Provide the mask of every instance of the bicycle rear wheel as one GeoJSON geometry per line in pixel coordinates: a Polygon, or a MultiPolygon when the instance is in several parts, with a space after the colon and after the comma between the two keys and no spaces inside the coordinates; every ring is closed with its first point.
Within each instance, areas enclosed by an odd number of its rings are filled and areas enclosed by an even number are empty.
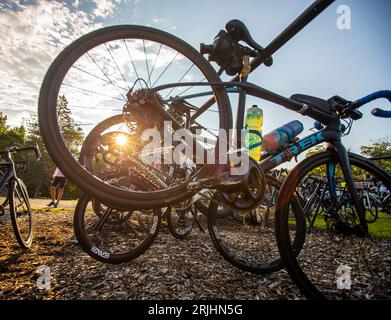
{"type": "Polygon", "coordinates": [[[31,246],[33,239],[33,219],[27,189],[22,180],[18,179],[10,182],[9,197],[10,212],[12,224],[16,238],[19,244],[22,248],[27,249],[31,246]]]}
{"type": "Polygon", "coordinates": [[[151,89],[161,84],[177,82],[222,82],[206,59],[187,43],[167,33],[152,28],[128,25],[107,27],[90,33],[77,40],[65,49],[54,61],[46,75],[40,91],[38,112],[41,132],[48,151],[56,164],[66,176],[76,183],[83,190],[105,203],[124,208],[160,208],[185,199],[189,196],[186,183],[171,185],[164,189],[153,192],[142,192],[125,190],[97,178],[77,161],[77,147],[72,140],[68,140],[58,117],[58,102],[65,103],[62,96],[66,95],[68,106],[75,118],[83,124],[79,133],[88,134],[89,129],[114,114],[123,113],[125,104],[130,111],[138,113],[139,119],[136,123],[136,127],[145,129],[153,127],[152,122],[162,124],[164,119],[159,117],[163,109],[178,121],[184,123],[188,122],[190,128],[201,127],[205,137],[210,142],[212,150],[217,146],[218,138],[215,133],[220,129],[228,129],[232,127],[232,117],[229,99],[224,88],[207,85],[205,87],[187,86],[166,89],[159,92],[158,107],[147,99],[144,109],[139,106],[145,103],[141,92],[147,96],[151,89]],[[200,108],[210,96],[204,97],[197,96],[194,101],[183,106],[189,97],[201,92],[209,92],[215,96],[216,103],[207,109],[207,114],[200,108]],[[178,100],[184,109],[178,112],[178,100]],[[138,103],[133,103],[134,97],[138,103]]]}
{"type": "MultiPolygon", "coordinates": [[[[332,151],[327,151],[307,158],[298,164],[289,174],[281,188],[277,203],[276,228],[277,243],[281,256],[292,279],[305,296],[310,299],[382,299],[391,297],[391,268],[389,262],[391,258],[391,220],[386,216],[379,217],[374,223],[368,225],[369,234],[365,236],[361,228],[357,213],[349,196],[341,195],[334,204],[330,197],[343,177],[336,154],[332,151]],[[315,177],[319,180],[324,181],[324,191],[325,197],[321,206],[317,206],[312,216],[316,217],[310,234],[306,234],[302,250],[296,258],[289,236],[289,229],[295,222],[289,214],[288,202],[302,190],[301,184],[309,177],[315,177]],[[332,183],[327,183],[327,170],[335,167],[332,183]]],[[[391,186],[391,178],[387,173],[370,161],[360,156],[349,153],[349,159],[354,179],[358,180],[363,176],[371,177],[382,182],[387,186],[391,186]]]]}

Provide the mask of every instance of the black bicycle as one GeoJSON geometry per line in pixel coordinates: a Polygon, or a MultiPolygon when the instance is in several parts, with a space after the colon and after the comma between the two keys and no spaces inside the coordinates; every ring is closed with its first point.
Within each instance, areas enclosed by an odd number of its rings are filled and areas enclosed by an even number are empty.
{"type": "MultiPolygon", "coordinates": [[[[61,170],[83,190],[103,202],[124,208],[160,208],[183,201],[205,188],[225,184],[244,192],[240,200],[231,199],[232,206],[244,208],[255,206],[262,199],[263,189],[250,187],[246,180],[265,181],[258,165],[251,160],[249,174],[234,179],[225,173],[230,170],[229,164],[218,166],[203,164],[208,154],[218,155],[233,146],[220,131],[232,129],[232,114],[228,93],[239,94],[236,128],[242,129],[245,109],[245,98],[247,94],[274,102],[295,111],[327,121],[318,109],[310,104],[283,97],[247,82],[247,76],[260,65],[272,66],[272,55],[333,2],[332,0],[319,0],[312,5],[265,48],[255,42],[244,24],[237,20],[230,21],[218,35],[211,46],[201,45],[201,54],[182,40],[170,34],[148,27],[127,25],[107,27],[85,35],[66,48],[51,65],[42,84],[39,101],[39,119],[42,135],[50,155],[61,170]],[[72,102],[74,97],[79,97],[69,105],[73,113],[84,112],[85,118],[93,127],[109,116],[122,112],[126,125],[141,131],[152,128],[162,128],[164,121],[171,121],[173,132],[186,128],[182,133],[194,141],[194,149],[202,151],[193,155],[192,159],[195,169],[190,176],[152,192],[140,192],[125,190],[100,179],[84,168],[70,152],[61,135],[56,112],[57,98],[64,93],[72,102]],[[229,75],[236,75],[230,82],[222,82],[220,76],[224,71],[229,75]],[[213,66],[201,55],[209,52],[209,60],[215,62],[220,69],[217,73],[213,66]]],[[[150,173],[136,170],[141,160],[134,158],[133,174],[150,173]]],[[[142,146],[133,151],[142,152],[142,146]]]]}
{"type": "MultiPolygon", "coordinates": [[[[349,164],[353,164],[364,170],[374,171],[374,175],[382,176],[383,172],[371,163],[359,161],[357,156],[347,153],[341,141],[341,136],[348,133],[353,121],[363,116],[356,108],[379,97],[389,97],[389,91],[378,92],[354,103],[336,96],[326,100],[301,94],[297,94],[287,98],[247,82],[249,74],[262,64],[269,66],[273,64],[272,55],[331,4],[333,0],[317,0],[269,44],[264,48],[254,41],[245,25],[237,20],[232,20],[217,34],[212,45],[201,45],[201,54],[209,54],[209,61],[218,65],[218,72],[193,48],[180,39],[156,29],[138,26],[117,26],[100,29],[82,37],[65,49],[52,64],[43,82],[39,100],[39,118],[41,130],[47,149],[60,169],[83,189],[104,203],[109,203],[115,207],[141,209],[167,207],[187,200],[205,188],[218,189],[221,201],[238,210],[246,211],[257,208],[264,198],[266,190],[266,172],[315,145],[326,142],[336,150],[318,154],[315,163],[320,159],[338,163],[345,180],[356,212],[352,216],[335,223],[334,219],[328,219],[326,229],[346,233],[368,234],[368,230],[360,200],[356,193],[349,164]],[[107,117],[109,111],[114,112],[122,111],[123,116],[133,118],[126,125],[142,129],[162,128],[166,120],[172,123],[171,133],[181,132],[183,139],[192,138],[194,149],[204,151],[190,156],[195,168],[189,176],[154,191],[127,190],[101,180],[78,163],[77,159],[73,158],[61,136],[56,111],[57,98],[60,93],[79,97],[74,101],[93,101],[93,105],[84,106],[85,110],[101,108],[104,112],[91,118],[95,124],[100,122],[97,116],[107,117]],[[232,114],[228,93],[238,94],[236,154],[242,154],[242,137],[240,131],[243,127],[246,99],[247,94],[270,101],[318,121],[324,128],[292,145],[286,150],[270,157],[260,164],[249,157],[247,172],[241,175],[231,175],[232,163],[204,164],[209,155],[215,156],[215,161],[233,146],[222,133],[232,128],[232,114]],[[223,82],[220,77],[223,72],[234,77],[231,81],[223,82]],[[360,223],[350,221],[351,217],[360,223]]],[[[291,263],[299,251],[292,244],[291,229],[297,233],[299,223],[290,223],[292,203],[296,194],[289,191],[286,186],[297,182],[291,173],[279,191],[279,199],[275,215],[279,244],[279,248],[286,264],[291,263]]],[[[133,174],[157,183],[155,170],[140,170],[142,161],[136,156],[129,167],[133,174]]],[[[74,102],[74,110],[83,106],[74,102]]],[[[381,116],[383,111],[376,110],[376,114],[381,116]]],[[[294,267],[288,267],[290,274],[294,267]]]]}
{"type": "MultiPolygon", "coordinates": [[[[379,98],[385,98],[391,101],[391,91],[380,91],[355,101],[349,101],[340,97],[333,97],[328,100],[322,100],[318,98],[307,97],[330,114],[330,121],[324,126],[317,124],[320,131],[316,132],[328,143],[327,151],[316,154],[300,162],[289,174],[282,185],[277,202],[276,227],[277,244],[283,261],[291,277],[306,297],[313,299],[357,299],[390,298],[391,277],[389,271],[389,263],[391,248],[391,235],[388,231],[391,221],[386,217],[371,219],[364,202],[355,184],[362,176],[371,176],[374,180],[379,181],[389,188],[391,184],[391,176],[369,159],[347,152],[341,141],[341,136],[349,133],[354,121],[361,119],[362,114],[358,109],[367,103],[379,98]],[[290,228],[296,224],[297,229],[301,228],[290,214],[289,202],[300,197],[308,223],[306,227],[312,230],[307,234],[299,255],[292,245],[290,228]],[[346,187],[339,189],[340,181],[346,181],[346,187]],[[312,182],[308,188],[308,182],[315,177],[318,183],[312,182]]],[[[372,114],[384,117],[390,117],[391,111],[382,111],[380,115],[375,108],[372,114]]]]}
{"type": "Polygon", "coordinates": [[[40,153],[37,146],[19,147],[13,146],[0,151],[0,154],[5,160],[0,162],[0,167],[5,169],[1,180],[0,181],[0,202],[2,202],[1,209],[2,213],[6,214],[6,207],[9,206],[9,211],[15,236],[20,246],[25,249],[29,248],[31,246],[33,238],[33,222],[32,213],[27,188],[21,179],[16,176],[15,164],[12,158],[12,153],[27,151],[33,151],[35,154],[38,161],[40,157],[40,153]]]}

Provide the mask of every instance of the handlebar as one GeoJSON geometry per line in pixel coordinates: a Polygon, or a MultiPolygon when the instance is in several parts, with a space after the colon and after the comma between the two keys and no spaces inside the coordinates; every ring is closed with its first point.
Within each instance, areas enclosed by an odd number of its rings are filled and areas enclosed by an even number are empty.
{"type": "Polygon", "coordinates": [[[38,161],[40,159],[41,155],[38,145],[34,145],[36,146],[30,146],[22,147],[14,146],[8,147],[2,150],[0,150],[0,154],[4,154],[17,152],[32,151],[33,151],[38,161]]]}
{"type": "MultiPolygon", "coordinates": [[[[389,90],[381,90],[370,94],[366,96],[351,103],[351,106],[356,109],[372,101],[380,98],[384,98],[388,99],[389,102],[391,102],[391,91],[389,90]]],[[[371,112],[374,116],[386,118],[390,118],[391,116],[391,111],[387,111],[382,109],[376,108],[371,111],[371,112]]]]}
{"type": "Polygon", "coordinates": [[[387,118],[391,118],[391,111],[387,111],[377,108],[376,108],[371,111],[372,115],[376,116],[377,117],[387,118]]]}

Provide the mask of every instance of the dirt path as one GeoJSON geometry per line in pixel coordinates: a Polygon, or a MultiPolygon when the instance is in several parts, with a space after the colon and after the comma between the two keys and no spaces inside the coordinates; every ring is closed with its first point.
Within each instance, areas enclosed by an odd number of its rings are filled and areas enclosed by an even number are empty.
{"type": "MultiPolygon", "coordinates": [[[[46,208],[48,203],[50,202],[50,199],[46,198],[44,199],[30,199],[30,202],[33,208],[38,209],[42,208],[46,208]]],[[[69,208],[75,208],[77,201],[78,200],[61,200],[59,207],[68,209],[69,208]]]]}
{"type": "MultiPolygon", "coordinates": [[[[295,299],[301,297],[285,271],[281,271],[268,276],[259,276],[240,271],[226,262],[215,250],[208,235],[196,230],[184,241],[176,240],[163,228],[151,248],[144,254],[133,262],[117,266],[109,265],[98,262],[87,256],[73,240],[72,223],[73,209],[40,209],[35,212],[35,233],[34,244],[30,250],[24,252],[16,245],[11,228],[11,223],[6,221],[0,222],[0,299],[295,299]],[[40,275],[36,269],[43,264],[50,268],[51,290],[39,290],[36,283],[40,275]]],[[[38,207],[46,200],[33,201],[33,206],[38,207]]]]}

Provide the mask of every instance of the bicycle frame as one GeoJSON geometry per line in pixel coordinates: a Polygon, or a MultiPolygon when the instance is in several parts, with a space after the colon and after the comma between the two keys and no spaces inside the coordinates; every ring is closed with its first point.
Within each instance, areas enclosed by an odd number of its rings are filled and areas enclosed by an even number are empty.
{"type": "Polygon", "coordinates": [[[3,191],[3,190],[9,182],[9,181],[17,179],[15,167],[14,163],[11,158],[9,154],[5,156],[7,161],[3,162],[0,162],[0,166],[2,166],[6,168],[6,171],[3,178],[1,179],[0,184],[0,192],[3,191]]]}
{"type": "MultiPolygon", "coordinates": [[[[306,104],[298,102],[292,99],[284,97],[248,82],[246,77],[239,82],[205,83],[175,83],[163,85],[155,88],[156,92],[160,90],[172,87],[193,85],[198,86],[208,85],[225,87],[229,93],[235,92],[239,93],[236,126],[238,133],[243,126],[243,122],[245,109],[246,94],[278,104],[303,115],[307,115],[312,118],[325,124],[325,128],[295,143],[286,150],[261,162],[262,169],[266,172],[287,161],[305,151],[315,146],[324,142],[328,143],[328,148],[332,148],[336,153],[338,161],[341,167],[348,189],[360,218],[365,226],[365,213],[360,204],[359,198],[355,188],[347,151],[341,141],[341,122],[339,117],[335,114],[331,114],[325,113],[306,104]]],[[[336,199],[334,184],[335,174],[335,163],[329,165],[327,172],[329,185],[332,199],[336,199]]],[[[210,91],[196,95],[198,97],[204,95],[210,95],[210,91]]],[[[237,142],[240,148],[240,135],[238,135],[237,142]]]]}

